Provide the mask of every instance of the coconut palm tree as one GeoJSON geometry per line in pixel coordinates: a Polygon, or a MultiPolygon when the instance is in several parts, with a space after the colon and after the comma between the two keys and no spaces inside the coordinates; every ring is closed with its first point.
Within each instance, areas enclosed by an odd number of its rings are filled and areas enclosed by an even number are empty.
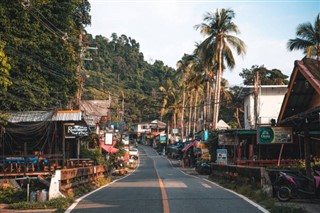
{"type": "Polygon", "coordinates": [[[196,29],[200,29],[201,34],[207,37],[200,46],[202,48],[201,52],[207,57],[208,57],[205,61],[211,60],[212,64],[216,64],[218,69],[216,70],[215,83],[214,101],[213,122],[213,129],[216,129],[217,124],[218,120],[219,110],[221,79],[223,75],[224,68],[224,61],[230,69],[233,69],[235,65],[235,61],[230,47],[235,49],[238,55],[243,55],[246,51],[246,47],[244,42],[240,39],[230,34],[231,33],[240,33],[238,26],[234,24],[232,20],[235,16],[234,10],[228,9],[223,9],[219,10],[217,9],[215,13],[206,13],[204,17],[204,23],[195,26],[196,29]]]}
{"type": "Polygon", "coordinates": [[[182,73],[183,74],[182,85],[182,100],[181,115],[181,119],[180,123],[181,129],[181,134],[182,140],[184,137],[184,117],[186,97],[186,86],[188,75],[189,74],[191,70],[190,66],[192,65],[192,61],[194,56],[186,54],[185,53],[181,60],[180,59],[177,63],[177,71],[182,73]]]}
{"type": "Polygon", "coordinates": [[[320,14],[319,12],[315,21],[314,26],[309,22],[298,25],[296,33],[297,38],[293,39],[290,39],[287,43],[287,47],[290,51],[295,50],[303,50],[306,55],[306,57],[310,58],[314,57],[318,60],[320,60],[320,14]]]}

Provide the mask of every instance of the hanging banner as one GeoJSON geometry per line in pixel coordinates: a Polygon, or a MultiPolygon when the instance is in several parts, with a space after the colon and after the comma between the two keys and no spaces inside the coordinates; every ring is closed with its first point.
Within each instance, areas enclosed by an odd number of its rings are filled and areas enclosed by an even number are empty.
{"type": "Polygon", "coordinates": [[[257,135],[258,139],[257,140],[259,144],[276,144],[287,143],[291,143],[293,142],[292,137],[292,128],[290,127],[258,127],[257,131],[257,135]]]}

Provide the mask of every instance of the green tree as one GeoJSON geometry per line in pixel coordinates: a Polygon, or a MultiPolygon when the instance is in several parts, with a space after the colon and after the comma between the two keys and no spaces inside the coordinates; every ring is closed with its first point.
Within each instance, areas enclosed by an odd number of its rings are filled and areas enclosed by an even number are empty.
{"type": "Polygon", "coordinates": [[[243,69],[241,73],[238,74],[243,78],[243,84],[246,85],[254,85],[254,81],[257,71],[259,74],[260,85],[287,85],[288,83],[288,76],[282,73],[280,70],[276,69],[272,69],[270,70],[263,66],[264,65],[260,66],[255,65],[248,69],[243,69]]]}
{"type": "Polygon", "coordinates": [[[287,47],[290,51],[295,50],[303,50],[305,55],[309,58],[314,57],[318,59],[316,60],[320,60],[320,12],[317,16],[313,26],[310,22],[301,24],[297,26],[296,34],[297,38],[293,39],[290,39],[287,43],[287,47]]]}
{"type": "Polygon", "coordinates": [[[11,68],[10,64],[8,62],[8,58],[3,50],[4,46],[5,46],[4,42],[1,42],[0,40],[0,80],[1,90],[7,90],[8,86],[12,85],[12,83],[9,77],[10,76],[9,72],[11,68]]]}
{"type": "Polygon", "coordinates": [[[26,1],[13,1],[5,0],[0,2],[0,39],[6,42],[5,51],[8,57],[11,67],[10,76],[13,83],[3,96],[6,98],[6,102],[0,102],[0,107],[4,110],[46,110],[56,108],[67,108],[79,85],[77,81],[76,70],[78,63],[77,57],[78,49],[77,37],[79,34],[78,24],[74,18],[74,14],[77,12],[79,4],[83,2],[79,0],[59,2],[53,1],[31,1],[24,3],[26,1]]]}
{"type": "Polygon", "coordinates": [[[185,117],[184,117],[186,102],[186,93],[188,73],[189,74],[191,70],[193,56],[185,54],[182,58],[182,59],[177,62],[177,71],[181,73],[183,77],[180,85],[181,85],[182,95],[181,117],[180,121],[181,133],[181,137],[184,138],[184,129],[185,117]]]}
{"type": "Polygon", "coordinates": [[[238,27],[233,23],[233,19],[235,15],[234,11],[230,9],[221,9],[220,11],[218,10],[214,13],[206,13],[204,19],[205,22],[199,25],[195,25],[196,29],[200,29],[200,32],[207,37],[202,43],[205,44],[200,47],[203,48],[202,52],[207,52],[212,54],[206,55],[213,63],[218,65],[218,68],[216,74],[214,98],[213,125],[213,129],[216,129],[219,115],[220,97],[221,80],[223,75],[224,68],[224,61],[231,70],[235,65],[235,61],[232,53],[231,48],[235,49],[238,55],[241,55],[245,53],[246,49],[244,42],[240,39],[230,34],[231,33],[239,33],[238,27]]]}

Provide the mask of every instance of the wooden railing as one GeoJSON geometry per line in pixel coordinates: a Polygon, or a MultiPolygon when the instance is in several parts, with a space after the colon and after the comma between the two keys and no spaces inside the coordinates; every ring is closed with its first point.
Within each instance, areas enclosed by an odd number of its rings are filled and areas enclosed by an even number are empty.
{"type": "Polygon", "coordinates": [[[260,167],[266,167],[283,166],[289,166],[294,164],[298,162],[298,160],[280,160],[282,161],[274,160],[239,160],[241,161],[237,161],[237,165],[247,166],[260,167]]]}
{"type": "Polygon", "coordinates": [[[104,166],[100,165],[101,166],[95,166],[77,168],[65,169],[61,169],[60,187],[60,191],[65,191],[70,188],[76,187],[83,184],[95,181],[96,180],[101,177],[105,177],[109,175],[109,170],[108,166],[104,166]]]}

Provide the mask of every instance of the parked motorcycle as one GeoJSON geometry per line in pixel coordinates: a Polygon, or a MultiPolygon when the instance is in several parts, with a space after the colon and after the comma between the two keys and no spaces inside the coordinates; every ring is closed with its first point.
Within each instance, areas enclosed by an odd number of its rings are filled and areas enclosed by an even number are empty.
{"type": "Polygon", "coordinates": [[[195,169],[199,174],[203,175],[207,175],[211,174],[211,166],[208,162],[204,161],[205,162],[197,162],[195,169]]]}
{"type": "Polygon", "coordinates": [[[311,198],[320,197],[320,166],[318,166],[313,168],[314,170],[314,180],[313,180],[306,176],[300,173],[288,172],[280,171],[277,179],[273,185],[274,186],[275,194],[278,200],[282,202],[286,202],[290,200],[290,199],[301,198],[311,198]]]}

